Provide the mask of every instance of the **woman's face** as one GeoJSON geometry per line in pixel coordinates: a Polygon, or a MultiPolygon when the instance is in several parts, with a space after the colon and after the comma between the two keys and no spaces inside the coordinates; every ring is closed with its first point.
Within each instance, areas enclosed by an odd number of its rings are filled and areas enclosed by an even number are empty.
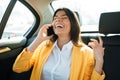
{"type": "Polygon", "coordinates": [[[56,35],[61,36],[70,36],[70,31],[71,27],[69,18],[68,17],[64,11],[62,10],[60,11],[58,11],[55,16],[53,20],[53,23],[54,27],[53,28],[56,35]]]}

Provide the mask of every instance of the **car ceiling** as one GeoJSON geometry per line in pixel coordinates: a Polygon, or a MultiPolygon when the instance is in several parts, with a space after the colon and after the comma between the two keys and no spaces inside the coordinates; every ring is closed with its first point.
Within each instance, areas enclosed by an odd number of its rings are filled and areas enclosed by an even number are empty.
{"type": "Polygon", "coordinates": [[[26,0],[38,13],[40,17],[41,21],[40,19],[41,23],[40,21],[40,26],[42,26],[44,24],[50,23],[52,19],[53,11],[51,7],[48,6],[50,6],[50,2],[55,0],[26,0]],[[50,10],[50,8],[51,8],[51,9],[50,10]]]}

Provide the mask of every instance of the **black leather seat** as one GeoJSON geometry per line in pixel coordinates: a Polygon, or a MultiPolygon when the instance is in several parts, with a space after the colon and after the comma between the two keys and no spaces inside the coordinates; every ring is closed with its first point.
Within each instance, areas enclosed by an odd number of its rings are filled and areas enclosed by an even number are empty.
{"type": "Polygon", "coordinates": [[[120,12],[110,12],[106,13],[102,13],[100,17],[99,24],[99,32],[107,35],[108,34],[115,34],[116,32],[116,34],[120,33],[120,12]]]}
{"type": "Polygon", "coordinates": [[[119,74],[120,70],[120,12],[110,12],[106,13],[102,13],[100,17],[99,28],[99,33],[103,34],[106,36],[102,37],[104,42],[105,50],[104,61],[105,59],[104,63],[104,67],[103,68],[105,72],[106,76],[106,79],[104,80],[118,80],[120,76],[119,74]]]}

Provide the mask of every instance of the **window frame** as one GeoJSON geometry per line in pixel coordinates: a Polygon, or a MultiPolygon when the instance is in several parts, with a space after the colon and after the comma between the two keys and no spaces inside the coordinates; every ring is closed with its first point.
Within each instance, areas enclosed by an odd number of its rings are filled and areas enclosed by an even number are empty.
{"type": "Polygon", "coordinates": [[[1,21],[0,28],[0,39],[1,39],[5,28],[8,20],[15,5],[17,1],[19,1],[31,11],[35,17],[36,20],[32,28],[29,29],[23,36],[27,38],[27,39],[31,37],[35,32],[38,28],[40,24],[40,18],[37,12],[33,9],[31,5],[30,5],[24,0],[11,0],[7,7],[5,12],[1,21]]]}

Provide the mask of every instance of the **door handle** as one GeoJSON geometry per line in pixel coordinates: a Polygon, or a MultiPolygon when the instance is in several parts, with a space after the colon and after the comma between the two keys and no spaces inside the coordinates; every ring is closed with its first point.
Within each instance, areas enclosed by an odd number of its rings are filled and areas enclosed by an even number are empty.
{"type": "Polygon", "coordinates": [[[0,48],[0,53],[6,52],[12,50],[8,47],[3,47],[5,48],[0,48]]]}

